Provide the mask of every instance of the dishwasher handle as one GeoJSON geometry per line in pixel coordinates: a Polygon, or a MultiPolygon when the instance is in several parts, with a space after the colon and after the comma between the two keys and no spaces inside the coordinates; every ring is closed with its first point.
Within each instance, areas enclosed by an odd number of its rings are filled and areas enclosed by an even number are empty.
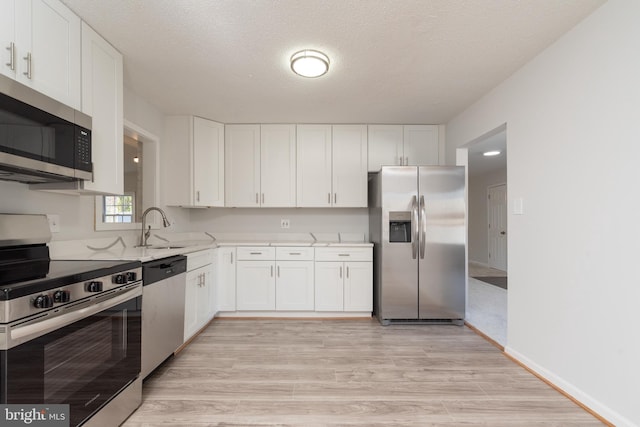
{"type": "Polygon", "coordinates": [[[143,285],[146,286],[186,272],[187,268],[187,257],[182,255],[174,256],[146,262],[142,264],[143,280],[143,285]]]}

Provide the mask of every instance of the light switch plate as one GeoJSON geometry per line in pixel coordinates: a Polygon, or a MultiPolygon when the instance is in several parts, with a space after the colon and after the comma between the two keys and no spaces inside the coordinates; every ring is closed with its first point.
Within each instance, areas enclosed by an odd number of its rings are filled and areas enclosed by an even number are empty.
{"type": "Polygon", "coordinates": [[[513,201],[513,214],[516,215],[523,215],[523,198],[515,198],[513,201]]]}

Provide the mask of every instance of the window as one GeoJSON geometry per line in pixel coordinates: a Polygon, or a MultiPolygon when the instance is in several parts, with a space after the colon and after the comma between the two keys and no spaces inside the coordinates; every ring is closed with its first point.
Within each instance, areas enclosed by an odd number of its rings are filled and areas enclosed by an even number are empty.
{"type": "Polygon", "coordinates": [[[134,201],[134,195],[128,195],[115,196],[104,196],[103,207],[104,205],[103,222],[106,223],[132,223],[135,216],[134,201]]]}
{"type": "MultiPolygon", "coordinates": [[[[124,195],[95,196],[95,230],[132,230],[141,228],[141,216],[145,209],[151,206],[155,206],[159,200],[158,193],[159,173],[158,169],[159,159],[158,147],[159,139],[145,130],[132,123],[125,120],[123,144],[123,167],[124,195]]],[[[147,223],[154,228],[160,228],[159,216],[152,215],[147,218],[147,223]]]]}

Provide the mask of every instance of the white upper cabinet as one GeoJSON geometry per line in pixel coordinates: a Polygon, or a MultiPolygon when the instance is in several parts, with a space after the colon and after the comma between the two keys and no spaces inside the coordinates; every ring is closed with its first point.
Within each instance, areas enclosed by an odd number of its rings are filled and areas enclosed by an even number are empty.
{"type": "Polygon", "coordinates": [[[378,172],[383,165],[403,165],[403,129],[402,125],[368,125],[368,172],[378,172]]]}
{"type": "Polygon", "coordinates": [[[298,125],[297,136],[298,162],[297,167],[298,207],[367,207],[367,125],[298,125]]]}
{"type": "Polygon", "coordinates": [[[232,207],[260,207],[260,125],[225,125],[225,206],[232,207]]]}
{"type": "Polygon", "coordinates": [[[260,203],[261,207],[296,207],[296,132],[295,125],[281,124],[272,125],[262,125],[260,132],[260,178],[260,186],[261,190],[260,203]]]}
{"type": "Polygon", "coordinates": [[[403,131],[404,165],[439,165],[439,134],[437,125],[405,125],[403,131]]]}
{"type": "Polygon", "coordinates": [[[332,205],[332,132],[331,125],[297,125],[297,206],[302,207],[328,207],[332,205]]]}
{"type": "Polygon", "coordinates": [[[378,172],[383,165],[439,165],[439,134],[437,125],[368,125],[368,172],[378,172]]]}
{"type": "Polygon", "coordinates": [[[295,125],[279,125],[227,125],[225,140],[225,185],[226,199],[225,206],[232,207],[294,207],[296,202],[295,178],[296,166],[295,125]]]}
{"type": "Polygon", "coordinates": [[[84,182],[84,190],[88,192],[119,195],[124,193],[123,150],[123,59],[121,54],[90,27],[82,22],[82,111],[86,114],[92,116],[92,148],[93,180],[84,182]]]}
{"type": "Polygon", "coordinates": [[[219,123],[193,116],[169,116],[165,122],[165,143],[163,151],[165,203],[170,206],[195,207],[224,206],[224,125],[219,123]]]}
{"type": "Polygon", "coordinates": [[[367,207],[367,125],[333,125],[332,134],[332,162],[333,166],[332,175],[333,207],[367,207]]]}
{"type": "Polygon", "coordinates": [[[76,109],[81,110],[81,19],[58,0],[1,0],[0,5],[0,36],[2,55],[2,73],[44,94],[76,109]]]}
{"type": "Polygon", "coordinates": [[[0,73],[15,79],[17,64],[15,30],[15,4],[17,0],[0,0],[0,73]]]}

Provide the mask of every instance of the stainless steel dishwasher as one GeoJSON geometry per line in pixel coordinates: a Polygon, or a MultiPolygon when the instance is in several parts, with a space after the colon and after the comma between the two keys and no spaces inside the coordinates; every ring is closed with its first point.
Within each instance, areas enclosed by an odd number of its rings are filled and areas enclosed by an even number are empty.
{"type": "Polygon", "coordinates": [[[142,263],[143,283],[142,314],[142,338],[141,347],[142,358],[141,377],[145,378],[166,359],[172,355],[183,343],[184,325],[185,293],[187,257],[179,255],[142,263]]]}

